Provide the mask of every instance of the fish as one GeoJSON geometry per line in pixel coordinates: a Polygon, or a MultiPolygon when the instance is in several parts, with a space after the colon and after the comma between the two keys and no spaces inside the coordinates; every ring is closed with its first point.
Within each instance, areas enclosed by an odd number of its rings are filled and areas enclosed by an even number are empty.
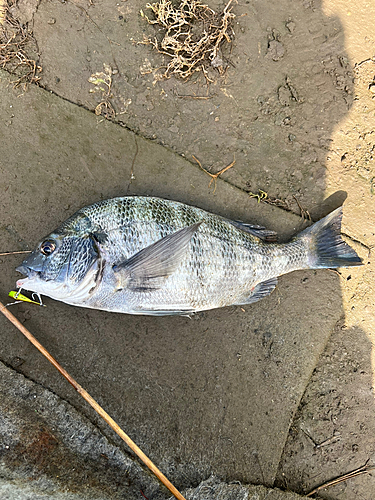
{"type": "Polygon", "coordinates": [[[100,201],[79,210],[43,239],[16,270],[26,276],[17,281],[17,287],[50,297],[71,305],[121,313],[151,315],[189,315],[195,312],[228,306],[251,304],[269,295],[276,288],[278,276],[297,270],[355,266],[363,264],[356,252],[341,238],[342,206],[284,243],[278,243],[276,233],[260,226],[227,219],[195,207],[178,202],[154,197],[128,196],[100,201]]]}

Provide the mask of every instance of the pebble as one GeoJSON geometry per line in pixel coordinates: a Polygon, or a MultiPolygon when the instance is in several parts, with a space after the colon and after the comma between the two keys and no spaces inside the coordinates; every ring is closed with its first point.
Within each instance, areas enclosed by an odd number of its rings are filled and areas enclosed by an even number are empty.
{"type": "Polygon", "coordinates": [[[283,57],[285,53],[285,49],[281,42],[280,42],[276,40],[270,40],[267,55],[272,58],[273,61],[278,61],[283,57]]]}
{"type": "Polygon", "coordinates": [[[290,33],[293,33],[296,27],[296,24],[292,21],[290,21],[286,23],[286,26],[290,33]]]}

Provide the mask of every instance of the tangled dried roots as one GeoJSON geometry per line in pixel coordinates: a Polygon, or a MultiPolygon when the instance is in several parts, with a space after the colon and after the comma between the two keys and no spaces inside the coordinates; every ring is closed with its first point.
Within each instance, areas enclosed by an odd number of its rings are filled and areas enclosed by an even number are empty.
{"type": "Polygon", "coordinates": [[[232,24],[235,14],[233,14],[231,4],[233,0],[229,1],[221,13],[217,13],[206,5],[201,4],[199,0],[182,0],[178,6],[174,6],[170,0],[160,0],[160,2],[146,5],[147,9],[152,11],[155,19],[150,19],[141,10],[141,14],[149,23],[161,26],[164,31],[162,40],[147,38],[141,43],[151,45],[160,53],[168,56],[169,61],[163,73],[159,74],[159,78],[168,78],[173,75],[186,79],[196,72],[202,71],[207,81],[211,81],[209,70],[216,69],[220,75],[224,75],[228,66],[227,61],[223,54],[223,46],[232,42],[234,35],[232,24]]]}
{"type": "Polygon", "coordinates": [[[37,53],[35,41],[27,25],[22,25],[12,14],[12,9],[13,5],[12,0],[0,0],[0,67],[17,76],[17,78],[13,83],[15,87],[22,85],[26,86],[31,83],[38,83],[40,79],[41,67],[37,64],[36,57],[30,56],[29,53],[37,53]]]}

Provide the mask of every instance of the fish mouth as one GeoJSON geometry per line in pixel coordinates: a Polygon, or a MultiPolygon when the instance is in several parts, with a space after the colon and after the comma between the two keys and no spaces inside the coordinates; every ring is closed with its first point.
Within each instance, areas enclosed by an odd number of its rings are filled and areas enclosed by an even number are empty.
{"type": "Polygon", "coordinates": [[[26,266],[25,265],[21,265],[16,268],[16,271],[27,276],[29,276],[29,275],[32,270],[26,266]]]}
{"type": "Polygon", "coordinates": [[[26,275],[26,277],[21,279],[17,280],[16,285],[17,287],[21,287],[27,282],[41,274],[40,273],[40,272],[34,270],[24,265],[21,265],[16,268],[16,271],[22,274],[26,275]]]}

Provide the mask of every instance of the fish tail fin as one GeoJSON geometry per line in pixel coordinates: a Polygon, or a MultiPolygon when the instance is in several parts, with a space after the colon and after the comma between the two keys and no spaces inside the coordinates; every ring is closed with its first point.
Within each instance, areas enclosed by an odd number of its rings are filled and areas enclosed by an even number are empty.
{"type": "Polygon", "coordinates": [[[313,252],[311,264],[311,268],[330,268],[345,267],[361,265],[362,261],[355,251],[347,244],[342,240],[341,235],[342,207],[341,206],[322,219],[303,231],[300,236],[310,239],[309,245],[313,252]]]}

